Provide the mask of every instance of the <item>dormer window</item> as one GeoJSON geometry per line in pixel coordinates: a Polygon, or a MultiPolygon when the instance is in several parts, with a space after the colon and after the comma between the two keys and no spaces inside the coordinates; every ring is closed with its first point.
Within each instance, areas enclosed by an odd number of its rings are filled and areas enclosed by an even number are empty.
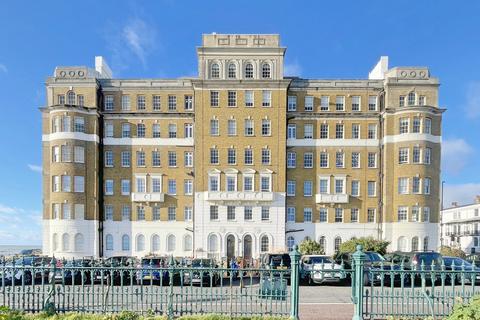
{"type": "Polygon", "coordinates": [[[251,63],[247,63],[245,67],[245,78],[254,78],[254,74],[253,65],[251,63]]]}
{"type": "Polygon", "coordinates": [[[270,78],[271,76],[271,68],[269,64],[268,63],[264,63],[262,66],[262,78],[270,78]]]}
{"type": "Polygon", "coordinates": [[[220,76],[220,69],[218,64],[216,63],[215,63],[211,65],[211,78],[213,78],[218,79],[220,76]]]}
{"type": "Polygon", "coordinates": [[[75,105],[76,99],[75,92],[71,91],[70,90],[67,94],[67,104],[70,105],[75,105]]]}
{"type": "Polygon", "coordinates": [[[236,77],[236,65],[232,63],[230,65],[229,63],[228,70],[228,78],[235,79],[236,77]]]}
{"type": "Polygon", "coordinates": [[[408,95],[408,105],[415,105],[416,95],[414,92],[410,92],[408,95]]]}

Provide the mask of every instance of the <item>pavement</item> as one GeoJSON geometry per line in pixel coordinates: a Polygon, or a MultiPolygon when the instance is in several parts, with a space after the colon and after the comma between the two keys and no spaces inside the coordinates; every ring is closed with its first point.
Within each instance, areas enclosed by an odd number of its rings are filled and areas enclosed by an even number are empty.
{"type": "Polygon", "coordinates": [[[353,305],[350,298],[351,292],[351,288],[342,286],[300,286],[299,315],[301,320],[316,320],[320,319],[331,320],[351,320],[353,313],[353,305]]]}

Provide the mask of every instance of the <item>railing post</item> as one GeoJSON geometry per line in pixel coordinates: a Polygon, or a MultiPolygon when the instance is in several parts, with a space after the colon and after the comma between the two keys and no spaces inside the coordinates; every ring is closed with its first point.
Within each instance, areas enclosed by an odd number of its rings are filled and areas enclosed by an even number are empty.
{"type": "Polygon", "coordinates": [[[352,298],[354,305],[354,312],[352,320],[359,320],[363,319],[363,297],[364,275],[364,268],[365,254],[361,245],[357,245],[356,252],[352,255],[353,259],[354,271],[352,285],[352,298]]]}
{"type": "Polygon", "coordinates": [[[291,287],[291,307],[290,320],[298,320],[299,318],[298,314],[299,304],[299,263],[301,255],[298,250],[298,246],[294,245],[293,249],[290,254],[291,260],[291,275],[290,279],[291,287]]]}
{"type": "Polygon", "coordinates": [[[167,314],[168,320],[172,320],[174,319],[173,300],[174,294],[173,289],[174,291],[173,284],[173,280],[174,264],[174,260],[173,256],[170,256],[168,268],[169,272],[169,290],[168,299],[167,314]]]}

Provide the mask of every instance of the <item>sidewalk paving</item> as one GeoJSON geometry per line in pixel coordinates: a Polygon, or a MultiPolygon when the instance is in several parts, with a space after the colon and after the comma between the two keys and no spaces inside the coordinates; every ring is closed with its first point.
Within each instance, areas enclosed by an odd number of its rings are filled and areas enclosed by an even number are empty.
{"type": "Polygon", "coordinates": [[[299,308],[299,316],[300,320],[351,320],[353,313],[353,304],[349,303],[300,303],[299,308]]]}

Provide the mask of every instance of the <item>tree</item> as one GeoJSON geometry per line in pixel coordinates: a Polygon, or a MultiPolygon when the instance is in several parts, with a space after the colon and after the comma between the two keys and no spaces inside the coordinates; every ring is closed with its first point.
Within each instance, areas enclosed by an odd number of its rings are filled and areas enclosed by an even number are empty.
{"type": "Polygon", "coordinates": [[[339,253],[352,253],[356,251],[357,245],[362,245],[364,251],[373,251],[383,255],[386,253],[388,245],[391,243],[383,240],[377,240],[372,237],[363,237],[361,238],[354,238],[341,244],[339,249],[339,253]]]}
{"type": "Polygon", "coordinates": [[[319,243],[313,240],[307,239],[301,242],[299,246],[299,250],[301,254],[305,255],[312,254],[324,254],[324,250],[320,245],[319,243]]]}
{"type": "Polygon", "coordinates": [[[444,256],[458,257],[464,259],[466,258],[466,253],[462,250],[459,248],[452,247],[446,246],[442,246],[440,250],[440,253],[444,256]]]}

